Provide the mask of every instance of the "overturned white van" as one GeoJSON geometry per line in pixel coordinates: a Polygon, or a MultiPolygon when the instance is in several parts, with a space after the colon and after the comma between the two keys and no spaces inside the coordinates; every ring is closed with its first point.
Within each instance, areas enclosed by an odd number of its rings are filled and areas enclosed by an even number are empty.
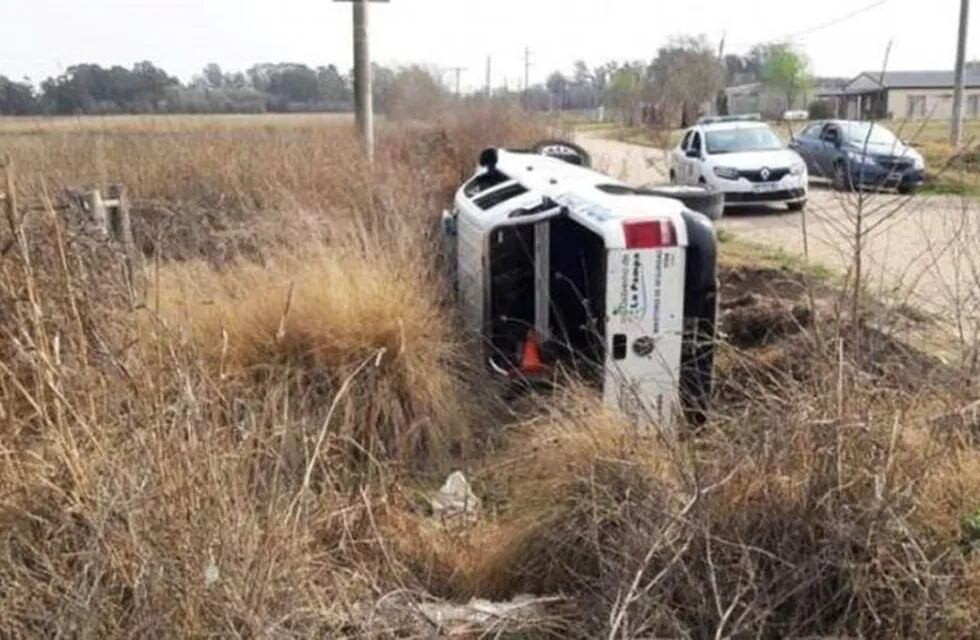
{"type": "Polygon", "coordinates": [[[601,389],[605,402],[643,423],[669,427],[680,412],[695,420],[703,419],[711,389],[716,308],[716,241],[710,221],[678,200],[652,195],[590,169],[587,156],[572,145],[553,144],[531,151],[485,150],[481,155],[476,174],[457,191],[453,209],[443,216],[465,327],[481,337],[488,368],[500,374],[521,380],[548,377],[556,366],[568,366],[601,389]]]}

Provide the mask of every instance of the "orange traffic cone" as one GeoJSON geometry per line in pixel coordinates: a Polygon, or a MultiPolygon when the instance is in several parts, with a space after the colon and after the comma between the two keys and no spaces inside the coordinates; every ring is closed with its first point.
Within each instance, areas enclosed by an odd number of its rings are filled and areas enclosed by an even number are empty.
{"type": "Polygon", "coordinates": [[[522,349],[522,355],[520,367],[521,372],[526,375],[534,375],[539,374],[544,370],[544,366],[541,360],[538,342],[538,338],[535,331],[532,328],[528,333],[522,349]]]}

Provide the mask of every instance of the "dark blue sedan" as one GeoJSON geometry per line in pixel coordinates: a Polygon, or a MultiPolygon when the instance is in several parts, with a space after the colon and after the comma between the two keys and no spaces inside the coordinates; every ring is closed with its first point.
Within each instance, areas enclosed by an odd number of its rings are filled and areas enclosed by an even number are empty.
{"type": "Polygon", "coordinates": [[[836,188],[842,190],[860,187],[897,189],[901,193],[912,193],[925,179],[925,167],[921,154],[894,135],[891,131],[879,124],[864,121],[828,120],[812,122],[791,140],[789,144],[805,161],[810,175],[830,178],[836,188]]]}

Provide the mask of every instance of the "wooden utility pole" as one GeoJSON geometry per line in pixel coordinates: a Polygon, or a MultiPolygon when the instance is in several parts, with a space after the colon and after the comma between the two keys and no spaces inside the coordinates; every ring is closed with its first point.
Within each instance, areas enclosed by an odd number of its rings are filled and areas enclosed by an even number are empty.
{"type": "Polygon", "coordinates": [[[461,73],[467,69],[463,67],[452,67],[449,69],[455,73],[455,94],[457,98],[460,96],[461,88],[461,73]]]}
{"type": "Polygon", "coordinates": [[[531,52],[529,47],[526,46],[524,60],[525,64],[524,85],[524,97],[525,109],[530,110],[531,107],[530,102],[530,97],[529,78],[531,62],[530,63],[531,52]]]}
{"type": "Polygon", "coordinates": [[[388,2],[388,0],[334,0],[342,2],[352,2],[353,8],[354,103],[356,124],[362,146],[369,160],[373,162],[374,148],[373,103],[371,62],[369,51],[369,37],[368,6],[369,2],[388,2]]]}
{"type": "Polygon", "coordinates": [[[492,86],[491,71],[492,57],[488,55],[486,63],[486,92],[488,99],[492,94],[492,86]]]}
{"type": "Polygon", "coordinates": [[[951,126],[951,143],[955,146],[960,146],[962,139],[963,111],[963,99],[965,79],[965,68],[966,46],[968,26],[969,0],[961,0],[958,40],[955,67],[955,72],[952,121],[951,126]]]}

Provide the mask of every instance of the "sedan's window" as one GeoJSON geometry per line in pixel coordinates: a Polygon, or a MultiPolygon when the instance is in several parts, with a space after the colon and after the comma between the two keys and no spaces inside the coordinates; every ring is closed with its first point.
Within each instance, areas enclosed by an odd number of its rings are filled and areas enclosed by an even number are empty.
{"type": "Polygon", "coordinates": [[[877,124],[868,122],[850,122],[845,125],[847,138],[851,143],[858,144],[863,144],[866,142],[873,145],[895,144],[899,141],[891,131],[877,124]]]}
{"type": "Polygon", "coordinates": [[[836,141],[840,140],[840,131],[836,126],[828,124],[824,129],[821,135],[821,139],[828,141],[836,141]]]}
{"type": "Polygon", "coordinates": [[[820,123],[811,124],[804,129],[801,135],[802,137],[815,138],[819,138],[820,131],[823,125],[820,123]]]}
{"type": "Polygon", "coordinates": [[[783,148],[783,144],[776,134],[766,126],[761,127],[737,128],[724,129],[706,132],[706,145],[708,154],[720,154],[737,152],[777,150],[783,148]]]}

